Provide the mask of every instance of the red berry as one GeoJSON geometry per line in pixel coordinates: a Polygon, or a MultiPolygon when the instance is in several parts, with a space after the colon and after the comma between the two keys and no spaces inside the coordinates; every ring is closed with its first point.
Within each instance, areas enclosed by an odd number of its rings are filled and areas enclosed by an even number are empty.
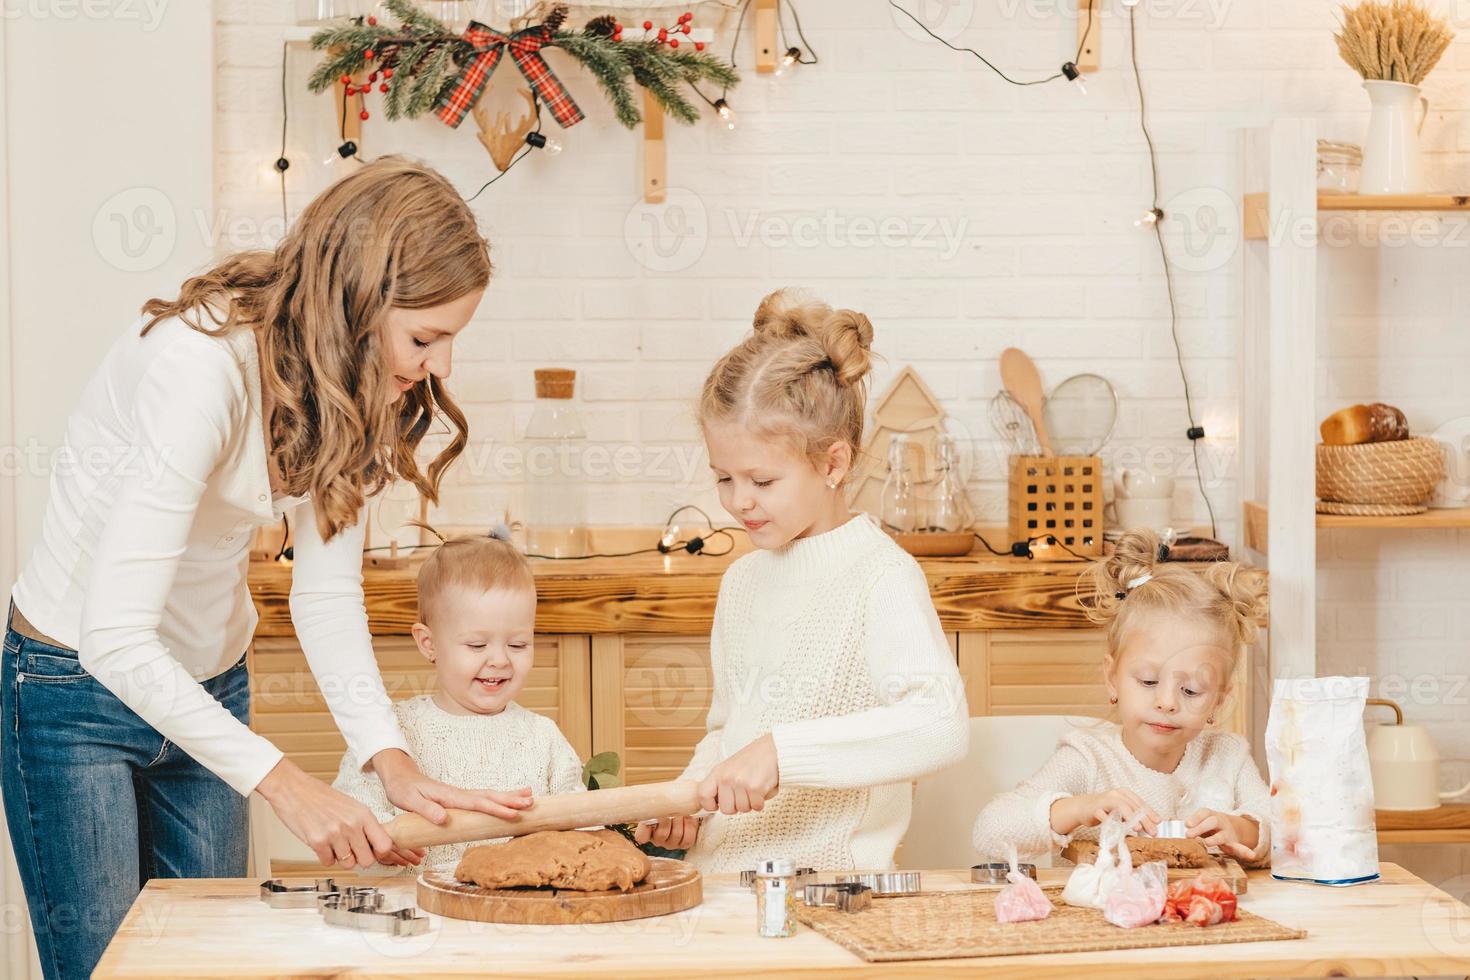
{"type": "Polygon", "coordinates": [[[355,94],[356,90],[351,84],[345,86],[345,95],[349,97],[355,94]]]}
{"type": "Polygon", "coordinates": [[[379,86],[379,91],[382,93],[387,93],[389,89],[389,85],[385,82],[381,82],[379,86]]]}
{"type": "Polygon", "coordinates": [[[670,48],[678,48],[680,43],[678,39],[676,38],[669,41],[670,48]]]}
{"type": "Polygon", "coordinates": [[[687,23],[682,26],[682,33],[686,34],[690,34],[691,28],[687,23]]]}
{"type": "Polygon", "coordinates": [[[376,71],[369,74],[368,79],[368,83],[373,83],[377,81],[378,77],[378,73],[376,71]]]}
{"type": "Polygon", "coordinates": [[[370,26],[376,26],[377,22],[376,18],[370,15],[367,19],[367,24],[370,26]]]}
{"type": "Polygon", "coordinates": [[[621,33],[623,29],[623,24],[616,22],[614,24],[614,29],[613,33],[617,34],[621,33]]]}
{"type": "Polygon", "coordinates": [[[382,76],[386,79],[392,79],[394,72],[392,68],[387,68],[385,67],[382,71],[382,76]]]}
{"type": "Polygon", "coordinates": [[[692,12],[686,12],[680,16],[680,22],[688,22],[692,21],[692,12]]]}
{"type": "Polygon", "coordinates": [[[653,26],[652,21],[645,21],[643,25],[645,31],[652,30],[653,26]]]}
{"type": "Polygon", "coordinates": [[[369,117],[369,112],[365,109],[359,113],[359,118],[366,121],[369,117]]]}
{"type": "Polygon", "coordinates": [[[660,29],[657,36],[659,41],[663,41],[667,40],[668,34],[667,29],[660,29]]]}
{"type": "Polygon", "coordinates": [[[612,39],[615,41],[621,41],[622,35],[619,30],[612,35],[612,39]]]}
{"type": "Polygon", "coordinates": [[[364,58],[370,60],[375,57],[375,51],[370,48],[364,51],[364,58]]]}
{"type": "Polygon", "coordinates": [[[351,79],[350,75],[346,74],[340,75],[340,82],[345,85],[350,83],[351,79]]]}
{"type": "Polygon", "coordinates": [[[704,42],[695,41],[694,46],[696,51],[704,51],[704,42]]]}

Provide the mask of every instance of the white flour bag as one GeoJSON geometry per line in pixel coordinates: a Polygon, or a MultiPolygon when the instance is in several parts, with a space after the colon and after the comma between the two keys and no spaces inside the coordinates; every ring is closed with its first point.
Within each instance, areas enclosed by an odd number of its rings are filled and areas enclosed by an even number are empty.
{"type": "Polygon", "coordinates": [[[1272,858],[1273,878],[1346,886],[1379,878],[1373,791],[1362,718],[1370,679],[1338,676],[1275,681],[1265,740],[1270,773],[1272,858]]]}

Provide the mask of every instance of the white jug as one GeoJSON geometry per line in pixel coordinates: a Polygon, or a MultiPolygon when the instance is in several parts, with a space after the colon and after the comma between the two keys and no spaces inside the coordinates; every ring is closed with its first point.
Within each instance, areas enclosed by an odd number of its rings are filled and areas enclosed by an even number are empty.
{"type": "Polygon", "coordinates": [[[1419,136],[1428,112],[1428,102],[1420,94],[1420,88],[1406,83],[1382,80],[1365,80],[1363,84],[1372,105],[1367,137],[1363,149],[1363,161],[1359,191],[1363,194],[1405,194],[1422,192],[1425,188],[1419,136]],[[1416,108],[1421,111],[1418,122],[1414,120],[1416,108]]]}
{"type": "Polygon", "coordinates": [[[1368,699],[1366,704],[1392,707],[1396,719],[1393,725],[1375,725],[1368,737],[1368,752],[1376,809],[1402,811],[1428,810],[1437,808],[1442,802],[1470,792],[1470,783],[1453,792],[1439,792],[1439,755],[1427,732],[1420,726],[1403,724],[1403,712],[1395,702],[1384,699],[1368,699]]]}

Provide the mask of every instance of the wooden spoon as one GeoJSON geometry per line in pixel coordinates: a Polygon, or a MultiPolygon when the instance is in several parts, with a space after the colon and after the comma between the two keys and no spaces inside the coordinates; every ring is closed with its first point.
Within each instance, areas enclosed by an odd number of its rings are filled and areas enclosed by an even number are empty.
{"type": "Polygon", "coordinates": [[[1044,393],[1036,366],[1029,356],[1018,348],[1007,348],[1001,353],[999,365],[1002,382],[1006,389],[1026,412],[1032,422],[1044,457],[1052,457],[1053,453],[1043,417],[1044,393]]]}

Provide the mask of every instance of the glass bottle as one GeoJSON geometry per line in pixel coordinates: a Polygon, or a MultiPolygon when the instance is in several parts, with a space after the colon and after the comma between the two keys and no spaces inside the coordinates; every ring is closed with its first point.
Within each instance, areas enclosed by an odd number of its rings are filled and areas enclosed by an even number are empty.
{"type": "Polygon", "coordinates": [[[583,460],[587,435],[573,400],[576,372],[569,369],[536,369],[536,403],[524,433],[523,452],[525,466],[527,553],[555,558],[578,557],[588,554],[587,491],[583,460]]]}
{"type": "Polygon", "coordinates": [[[757,929],[760,936],[766,938],[784,938],[794,935],[796,925],[795,892],[795,868],[793,862],[783,859],[761,861],[756,870],[757,929]]]}
{"type": "Polygon", "coordinates": [[[888,474],[881,493],[881,520],[886,529],[898,533],[914,532],[919,526],[919,500],[915,491],[909,438],[906,434],[900,433],[893,436],[888,447],[888,474]]]}
{"type": "Polygon", "coordinates": [[[938,473],[930,496],[924,525],[927,530],[943,532],[957,532],[969,530],[972,520],[970,505],[961,479],[957,447],[953,437],[946,433],[938,435],[936,446],[936,466],[938,473]]]}

